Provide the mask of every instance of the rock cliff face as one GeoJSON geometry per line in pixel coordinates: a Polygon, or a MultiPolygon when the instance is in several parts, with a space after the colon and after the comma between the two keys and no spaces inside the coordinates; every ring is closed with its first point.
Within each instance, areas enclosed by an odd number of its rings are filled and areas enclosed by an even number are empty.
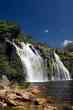
{"type": "Polygon", "coordinates": [[[16,49],[9,43],[5,41],[7,40],[4,39],[8,39],[12,41],[14,38],[17,41],[22,41],[26,43],[27,42],[31,42],[38,51],[41,56],[42,56],[44,60],[44,63],[47,67],[48,77],[49,79],[51,74],[50,72],[49,63],[50,59],[49,58],[49,54],[55,50],[58,54],[63,62],[70,72],[72,79],[73,77],[73,57],[72,48],[71,44],[69,49],[68,47],[64,49],[49,48],[47,44],[37,43],[36,44],[34,40],[34,43],[32,39],[29,35],[29,37],[25,34],[21,34],[19,29],[17,25],[12,23],[11,24],[8,22],[0,22],[0,79],[3,74],[7,76],[9,79],[10,80],[14,79],[15,80],[21,82],[19,81],[24,81],[26,77],[26,68],[24,73],[23,74],[23,69],[22,64],[20,59],[16,53],[16,49]],[[68,50],[70,49],[71,51],[68,50]]]}
{"type": "Polygon", "coordinates": [[[19,81],[24,80],[23,70],[21,62],[19,58],[16,53],[16,50],[10,43],[6,42],[5,38],[6,39],[10,39],[8,40],[16,39],[19,33],[18,31],[19,31],[17,27],[15,25],[7,23],[8,22],[0,22],[0,75],[3,76],[1,75],[6,75],[9,79],[10,80],[14,79],[15,80],[19,81]],[[2,29],[1,27],[2,25],[2,29]]]}
{"type": "MultiPolygon", "coordinates": [[[[68,51],[70,50],[66,48],[65,49],[63,48],[59,49],[61,48],[49,48],[47,45],[46,48],[44,44],[43,46],[41,45],[40,44],[40,48],[39,51],[41,52],[39,52],[42,57],[43,57],[44,61],[44,63],[46,64],[47,68],[48,76],[49,79],[51,75],[51,71],[50,68],[52,65],[50,63],[51,58],[50,55],[53,57],[54,50],[57,54],[58,54],[61,60],[67,69],[69,70],[71,78],[73,78],[73,52],[72,51],[68,51]]],[[[71,48],[71,50],[72,50],[72,49],[71,48]]]]}
{"type": "Polygon", "coordinates": [[[7,76],[8,76],[9,80],[13,80],[12,79],[19,81],[23,79],[24,79],[23,70],[22,66],[21,61],[18,56],[17,57],[16,51],[14,47],[8,44],[4,44],[7,46],[3,47],[2,45],[2,53],[0,50],[0,72],[1,70],[0,74],[3,75],[3,74],[7,76]]]}
{"type": "MultiPolygon", "coordinates": [[[[21,81],[25,80],[26,74],[26,68],[25,70],[25,74],[24,76],[22,64],[20,58],[17,56],[15,47],[14,47],[10,44],[5,41],[1,42],[0,43],[0,75],[4,75],[3,74],[7,75],[10,80],[15,79],[13,80],[21,81]]],[[[49,48],[47,45],[45,48],[45,45],[41,45],[40,43],[40,47],[38,44],[37,46],[38,48],[35,47],[38,51],[41,56],[42,56],[44,60],[44,64],[47,66],[48,78],[50,78],[51,74],[49,66],[49,61],[52,59],[49,59],[49,54],[55,50],[57,52],[65,66],[67,67],[70,72],[72,79],[73,77],[73,53],[65,50],[63,49],[55,49],[49,48]]]]}
{"type": "Polygon", "coordinates": [[[62,61],[69,71],[71,75],[72,79],[73,77],[73,53],[70,51],[62,50],[61,52],[61,49],[58,53],[62,61]]]}

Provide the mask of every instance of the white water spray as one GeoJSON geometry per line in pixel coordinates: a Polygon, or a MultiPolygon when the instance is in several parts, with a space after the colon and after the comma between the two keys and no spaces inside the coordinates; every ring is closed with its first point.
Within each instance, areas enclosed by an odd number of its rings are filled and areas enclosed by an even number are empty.
{"type": "Polygon", "coordinates": [[[54,58],[52,63],[53,65],[53,71],[52,80],[70,80],[70,74],[68,70],[64,65],[60,59],[60,58],[54,51],[54,58]]]}
{"type": "MultiPolygon", "coordinates": [[[[18,54],[21,60],[23,66],[24,72],[26,67],[26,73],[27,71],[26,76],[26,81],[31,82],[46,82],[48,81],[48,77],[44,64],[43,60],[40,55],[39,55],[37,50],[30,44],[26,44],[23,42],[21,42],[20,47],[18,46],[14,43],[8,40],[6,40],[6,41],[15,46],[16,50],[17,50],[17,54],[18,54]]],[[[54,81],[57,80],[61,80],[59,81],[64,80],[70,80],[71,78],[70,79],[70,74],[68,70],[64,65],[62,61],[61,61],[59,56],[54,52],[54,58],[52,57],[50,57],[51,64],[50,66],[51,70],[50,72],[51,76],[51,79],[49,79],[54,81]]]]}
{"type": "Polygon", "coordinates": [[[38,53],[36,49],[30,44],[24,44],[22,41],[21,43],[21,47],[23,48],[18,47],[16,44],[12,44],[16,47],[17,53],[19,56],[22,62],[23,68],[26,68],[26,73],[27,71],[26,75],[27,73],[26,77],[26,81],[31,82],[44,82],[48,81],[48,78],[47,73],[45,69],[43,60],[39,54],[38,53]]]}

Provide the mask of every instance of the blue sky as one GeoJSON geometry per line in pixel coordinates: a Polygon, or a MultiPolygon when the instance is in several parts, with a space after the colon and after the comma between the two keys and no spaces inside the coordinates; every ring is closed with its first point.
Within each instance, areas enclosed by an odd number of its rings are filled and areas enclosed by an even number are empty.
{"type": "Polygon", "coordinates": [[[15,21],[20,24],[23,31],[28,33],[32,35],[34,39],[37,39],[38,41],[47,42],[48,44],[49,45],[53,47],[61,47],[61,43],[65,40],[73,40],[73,0],[0,0],[0,19],[4,19],[11,20],[15,21]]]}

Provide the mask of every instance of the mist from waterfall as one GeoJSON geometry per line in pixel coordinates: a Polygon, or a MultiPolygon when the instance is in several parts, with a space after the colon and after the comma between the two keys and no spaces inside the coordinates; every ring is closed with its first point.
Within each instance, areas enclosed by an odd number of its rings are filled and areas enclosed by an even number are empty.
{"type": "Polygon", "coordinates": [[[52,74],[51,79],[54,80],[70,80],[70,74],[67,68],[66,68],[58,55],[58,53],[57,55],[54,51],[54,58],[52,58],[52,65],[51,70],[52,68],[52,74]]]}
{"type": "Polygon", "coordinates": [[[45,68],[43,59],[41,57],[38,53],[38,52],[32,45],[27,43],[28,44],[24,44],[22,41],[21,44],[21,48],[14,43],[15,48],[16,46],[17,53],[19,56],[21,60],[23,67],[24,70],[26,67],[26,81],[31,82],[47,82],[48,80],[48,78],[47,73],[45,68]]]}
{"type": "Polygon", "coordinates": [[[17,53],[19,56],[21,60],[23,66],[24,72],[26,67],[26,81],[31,82],[46,82],[49,80],[47,79],[54,81],[61,80],[59,81],[66,80],[70,80],[71,78],[70,79],[70,74],[68,70],[65,66],[61,60],[59,56],[56,52],[52,52],[54,53],[50,54],[49,63],[50,64],[49,69],[50,77],[49,77],[47,72],[45,66],[43,59],[39,54],[37,50],[33,47],[34,46],[28,43],[26,44],[23,42],[20,43],[20,46],[19,46],[13,42],[12,42],[8,40],[6,40],[6,41],[15,46],[17,53]]]}

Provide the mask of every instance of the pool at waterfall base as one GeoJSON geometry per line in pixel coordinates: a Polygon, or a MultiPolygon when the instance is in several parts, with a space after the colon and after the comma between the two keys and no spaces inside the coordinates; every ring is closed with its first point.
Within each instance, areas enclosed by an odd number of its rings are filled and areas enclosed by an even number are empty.
{"type": "MultiPolygon", "coordinates": [[[[12,110],[46,110],[73,110],[73,80],[71,80],[70,72],[69,71],[65,66],[61,60],[59,56],[56,52],[53,51],[52,54],[50,53],[48,58],[49,62],[49,75],[51,76],[48,76],[47,69],[46,65],[44,64],[44,60],[39,53],[38,50],[35,49],[32,44],[21,42],[21,48],[13,42],[11,42],[14,46],[16,48],[17,54],[21,60],[23,68],[24,74],[25,76],[25,69],[26,71],[26,76],[24,84],[24,88],[20,90],[14,91],[12,89],[12,92],[9,91],[11,95],[11,96],[8,97],[9,103],[12,105],[14,105],[14,107],[12,107],[12,110]],[[29,86],[25,89],[25,84],[26,86],[29,82],[29,86]],[[19,108],[19,104],[20,106],[21,104],[21,108],[19,108]],[[11,97],[12,95],[13,97],[13,98],[11,97]],[[17,104],[18,106],[16,106],[17,104]]],[[[8,109],[11,110],[11,108],[8,109]]]]}
{"type": "Polygon", "coordinates": [[[57,100],[62,101],[66,101],[70,102],[73,101],[73,80],[65,80],[61,81],[50,81],[42,83],[38,82],[39,83],[34,83],[31,85],[35,86],[36,85],[42,88],[43,95],[48,96],[52,96],[56,98],[57,100]]]}
{"type": "Polygon", "coordinates": [[[25,106],[12,107],[9,107],[5,110],[29,110],[27,109],[32,110],[73,110],[73,80],[69,80],[65,81],[50,81],[43,83],[37,82],[39,83],[31,83],[29,87],[26,89],[24,90],[27,90],[28,88],[29,92],[31,92],[31,88],[33,88],[37,87],[37,89],[39,88],[41,92],[39,94],[39,91],[37,96],[36,94],[37,99],[39,103],[38,105],[38,103],[34,103],[33,101],[31,102],[27,101],[27,103],[25,100],[23,105],[25,106]],[[47,102],[45,103],[44,101],[46,98],[47,102]]]}

